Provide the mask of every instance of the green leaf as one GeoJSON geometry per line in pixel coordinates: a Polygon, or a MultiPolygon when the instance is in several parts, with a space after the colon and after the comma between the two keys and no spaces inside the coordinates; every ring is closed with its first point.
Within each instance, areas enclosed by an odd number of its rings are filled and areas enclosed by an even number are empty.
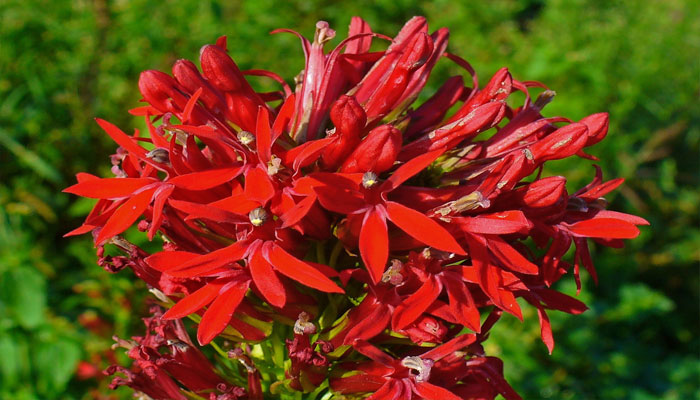
{"type": "Polygon", "coordinates": [[[71,340],[65,339],[57,339],[59,340],[39,344],[34,353],[34,362],[37,375],[37,390],[47,396],[53,396],[61,393],[72,376],[74,372],[81,355],[81,350],[77,343],[71,340]]]}
{"type": "Polygon", "coordinates": [[[0,278],[0,287],[2,288],[0,296],[0,300],[6,305],[14,319],[19,325],[27,329],[33,329],[44,321],[44,315],[46,304],[46,284],[43,276],[37,271],[31,268],[25,267],[20,267],[5,271],[0,278]]]}
{"type": "Polygon", "coordinates": [[[0,336],[0,353],[2,356],[2,362],[0,362],[0,374],[3,388],[7,388],[15,386],[17,382],[21,371],[19,350],[18,348],[18,344],[11,335],[5,336],[0,336]]]}

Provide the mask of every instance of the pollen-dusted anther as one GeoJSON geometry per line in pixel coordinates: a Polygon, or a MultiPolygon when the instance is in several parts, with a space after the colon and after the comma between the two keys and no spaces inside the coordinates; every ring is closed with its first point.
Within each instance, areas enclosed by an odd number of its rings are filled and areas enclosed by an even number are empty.
{"type": "Polygon", "coordinates": [[[242,144],[247,146],[252,143],[255,139],[254,135],[250,132],[243,130],[241,130],[237,135],[238,140],[242,143],[242,144]]]}
{"type": "Polygon", "coordinates": [[[268,217],[268,213],[267,212],[264,208],[260,207],[250,211],[249,216],[250,221],[255,227],[263,225],[266,221],[268,217]]]}
{"type": "Polygon", "coordinates": [[[305,335],[312,334],[316,332],[316,327],[313,323],[309,321],[310,315],[305,312],[301,312],[298,317],[294,325],[294,333],[298,335],[305,335]]]}
{"type": "Polygon", "coordinates": [[[163,148],[155,148],[147,153],[146,156],[156,162],[162,164],[169,164],[169,151],[163,148]]]}
{"type": "Polygon", "coordinates": [[[362,185],[363,187],[368,189],[374,186],[378,183],[378,175],[373,172],[370,171],[365,173],[364,174],[362,178],[362,185]]]}
{"type": "Polygon", "coordinates": [[[430,375],[431,369],[434,365],[434,361],[430,359],[422,359],[417,356],[408,356],[401,360],[401,365],[412,370],[416,372],[413,376],[416,382],[424,382],[430,379],[430,375]]]}
{"type": "Polygon", "coordinates": [[[404,282],[404,276],[400,273],[403,269],[403,264],[399,259],[395,259],[391,261],[391,266],[382,274],[381,282],[386,283],[390,283],[391,285],[398,286],[402,285],[404,282]]]}

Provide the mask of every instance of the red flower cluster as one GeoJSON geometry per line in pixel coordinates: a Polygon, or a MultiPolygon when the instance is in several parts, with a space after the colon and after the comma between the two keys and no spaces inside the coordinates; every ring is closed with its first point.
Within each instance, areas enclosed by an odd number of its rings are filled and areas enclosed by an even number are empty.
{"type": "MultiPolygon", "coordinates": [[[[551,352],[554,344],[546,309],[578,314],[587,309],[583,303],[550,287],[571,268],[578,284],[580,265],[596,278],[587,239],[615,248],[640,233],[636,226],[648,223],[639,217],[606,210],[604,196],[622,183],[620,179],[604,182],[599,168],[592,183],[570,195],[564,176],[541,177],[544,162],[575,156],[594,159],[583,150],[605,138],[608,114],[594,114],[575,123],[563,117],[545,118],[539,113],[555,94],[545,89],[533,102],[528,89],[542,84],[514,80],[506,68],[498,71],[482,89],[469,63],[446,51],[448,32],[444,27],[429,35],[425,18],[415,17],[392,39],[373,32],[365,21],[353,17],[348,37],[329,53],[323,48],[335,35],[326,22],[318,22],[313,42],[300,36],[307,66],[296,78],[294,91],[276,73],[259,70],[241,71],[227,53],[226,38],[201,48],[201,71],[191,61],[177,60],[170,75],[157,71],[142,72],[138,86],[147,105],[130,111],[145,118],[150,135],[128,135],[105,120],[96,121],[120,146],[112,159],[114,178],[101,178],[83,173],[66,192],[99,200],[83,225],[70,234],[92,232],[100,252],[105,244],[115,244],[128,254],[124,257],[101,257],[101,263],[113,271],[128,265],[160,295],[161,304],[170,307],[159,324],[189,316],[198,323],[197,338],[202,346],[222,335],[248,373],[248,391],[229,385],[204,362],[200,353],[185,361],[177,344],[171,354],[163,354],[147,337],[129,352],[146,374],[125,382],[155,398],[182,398],[181,391],[221,393],[211,398],[262,398],[262,391],[280,388],[261,381],[254,364],[273,360],[266,349],[273,332],[287,332],[287,369],[281,378],[294,391],[330,390],[343,394],[373,393],[371,399],[492,399],[499,394],[509,399],[520,398],[504,380],[500,360],[485,355],[481,343],[503,311],[523,319],[517,297],[537,307],[544,342],[551,352]],[[461,75],[449,78],[426,102],[414,105],[437,61],[445,56],[472,74],[472,82],[465,84],[461,75]],[[163,250],[150,255],[118,236],[141,218],[137,228],[163,240],[163,250]],[[247,81],[245,75],[267,76],[282,85],[279,91],[258,94],[247,81]],[[525,93],[525,103],[517,107],[506,102],[513,91],[525,93]],[[374,40],[391,40],[386,51],[370,51],[374,40]],[[572,243],[576,246],[572,262],[563,260],[572,243]],[[181,374],[181,366],[197,370],[201,376],[181,374]]],[[[178,342],[194,347],[182,334],[178,342]]]]}

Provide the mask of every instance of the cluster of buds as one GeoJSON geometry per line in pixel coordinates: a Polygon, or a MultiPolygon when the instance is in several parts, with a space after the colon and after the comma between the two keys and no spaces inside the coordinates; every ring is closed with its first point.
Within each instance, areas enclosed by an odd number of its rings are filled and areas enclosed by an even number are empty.
{"type": "Polygon", "coordinates": [[[595,114],[576,122],[562,117],[546,118],[540,113],[555,94],[539,83],[515,80],[504,67],[481,88],[470,64],[447,51],[448,29],[429,32],[425,18],[413,17],[393,39],[373,32],[364,20],[354,17],[347,38],[328,53],[324,47],[336,35],[326,22],[318,22],[313,42],[294,32],[301,40],[307,64],[291,87],[275,73],[262,70],[241,71],[228,54],[225,36],[201,49],[200,70],[189,60],[177,60],[170,75],[157,71],[142,72],[138,85],[146,105],[130,112],[145,119],[149,135],[127,134],[105,120],[96,121],[120,147],[112,159],[114,178],[101,178],[83,172],[66,192],[99,200],[83,225],[69,234],[92,233],[98,250],[113,243],[127,255],[99,258],[112,272],[128,266],[153,289],[166,312],[151,317],[147,336],[127,346],[135,368],[112,367],[128,375],[114,383],[130,385],[154,398],[262,399],[266,392],[301,391],[325,398],[333,395],[382,399],[492,399],[500,394],[510,400],[520,398],[504,379],[502,361],[486,355],[481,344],[504,311],[522,320],[518,297],[537,309],[543,341],[551,353],[554,343],[547,310],[581,313],[587,306],[551,286],[571,270],[580,290],[580,266],[596,278],[588,241],[615,248],[639,234],[638,225],[648,224],[643,218],[606,210],[604,196],[623,182],[619,179],[604,182],[599,168],[590,184],[570,194],[563,176],[542,177],[544,162],[575,156],[596,159],[583,151],[607,135],[608,114],[595,114]],[[188,337],[180,320],[187,317],[195,322],[198,345],[230,346],[227,353],[244,367],[215,370],[188,337]],[[415,104],[437,61],[446,57],[472,76],[468,83],[459,74],[448,79],[422,105],[415,104]],[[162,251],[149,254],[119,236],[131,225],[164,243],[162,251]],[[257,93],[245,75],[268,77],[281,86],[277,92],[257,93]],[[506,101],[515,90],[525,93],[525,102],[517,107],[506,101]],[[385,51],[372,51],[373,42],[390,42],[385,51]],[[529,96],[532,87],[544,88],[534,100],[529,96]],[[574,244],[573,258],[564,257],[574,244]]]}

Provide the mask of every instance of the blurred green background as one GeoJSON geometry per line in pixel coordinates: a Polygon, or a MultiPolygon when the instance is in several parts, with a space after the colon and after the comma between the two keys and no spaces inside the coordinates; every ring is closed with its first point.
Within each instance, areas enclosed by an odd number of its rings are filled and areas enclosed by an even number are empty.
{"type": "MultiPolygon", "coordinates": [[[[2,0],[0,10],[0,399],[35,399],[130,398],[128,390],[111,392],[99,371],[120,355],[109,351],[112,333],[125,337],[139,333],[145,288],[126,271],[112,276],[97,266],[89,238],[62,239],[62,235],[78,225],[92,204],[61,193],[81,170],[109,176],[109,156],[115,147],[92,120],[98,115],[129,131],[139,122],[126,112],[138,103],[137,78],[143,69],[167,70],[178,57],[197,59],[200,46],[228,34],[230,52],[242,68],[272,68],[289,80],[304,66],[298,40],[290,35],[267,35],[273,28],[288,27],[312,37],[315,20],[326,19],[344,38],[351,15],[363,16],[377,32],[393,35],[413,15],[426,15],[432,28],[450,27],[450,50],[471,61],[484,84],[500,66],[508,66],[516,79],[541,81],[559,93],[544,113],[577,119],[600,110],[612,113],[609,138],[592,148],[608,178],[625,177],[626,184],[609,198],[613,209],[641,215],[652,224],[623,250],[595,250],[601,284],[585,279],[581,297],[592,309],[579,317],[551,314],[557,344],[552,357],[540,341],[536,313],[527,307],[525,324],[507,316],[495,330],[486,350],[506,360],[506,376],[525,399],[700,399],[700,267],[700,2],[691,0],[597,1],[551,0],[440,1],[390,0],[342,2],[311,0],[202,1],[2,0]]],[[[567,174],[572,191],[589,181],[594,171],[589,160],[555,163],[548,172],[567,174]]],[[[461,70],[442,60],[426,90],[431,93],[442,79],[461,70]]],[[[569,294],[576,292],[571,276],[559,287],[569,294]]]]}

